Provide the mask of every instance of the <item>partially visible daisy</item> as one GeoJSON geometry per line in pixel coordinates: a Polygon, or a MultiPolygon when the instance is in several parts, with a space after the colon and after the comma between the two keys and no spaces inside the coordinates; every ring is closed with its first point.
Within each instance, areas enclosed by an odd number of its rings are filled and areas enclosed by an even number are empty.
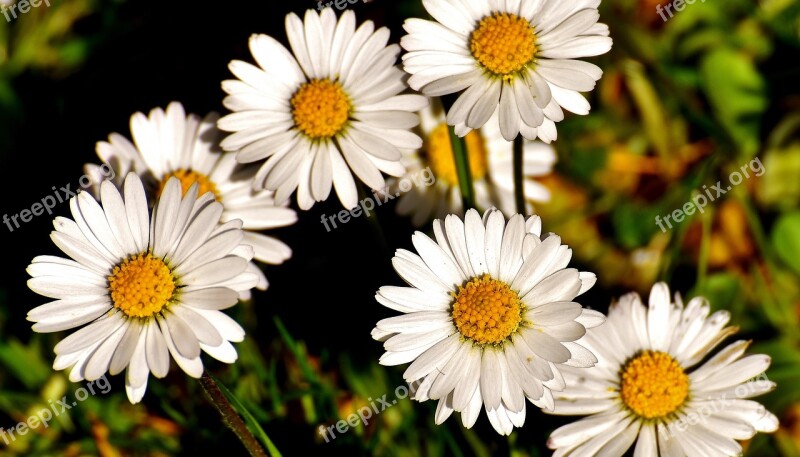
{"type": "Polygon", "coordinates": [[[346,11],[338,21],[331,7],[319,13],[308,9],[303,22],[294,12],[286,17],[286,29],[292,53],[269,35],[252,35],[249,47],[259,67],[240,61],[232,61],[229,67],[238,80],[223,81],[223,88],[229,95],[223,102],[234,113],[220,119],[219,128],[233,133],[221,143],[225,150],[238,151],[237,160],[242,163],[264,161],[255,179],[256,187],[276,191],[276,201],[283,203],[296,190],[299,207],[304,210],[327,199],[333,185],[342,204],[347,208],[357,206],[358,198],[353,174],[372,189],[384,189],[385,181],[381,171],[395,177],[403,174],[400,149],[415,149],[421,147],[421,139],[409,130],[419,123],[416,113],[428,103],[424,96],[400,93],[407,89],[406,75],[395,63],[400,52],[399,45],[387,45],[390,31],[386,28],[375,29],[373,22],[367,21],[356,29],[355,13],[346,11]]]}
{"type": "MultiPolygon", "coordinates": [[[[256,260],[270,264],[280,264],[291,257],[292,251],[287,245],[275,238],[258,232],[263,230],[287,226],[297,222],[297,213],[284,205],[276,205],[272,192],[252,190],[253,169],[245,169],[236,163],[235,154],[222,152],[219,143],[223,134],[216,127],[217,116],[214,112],[203,118],[193,114],[187,115],[181,103],[173,102],[164,110],[155,107],[148,115],[137,113],[131,117],[130,126],[134,142],[117,133],[111,134],[108,142],[97,143],[97,153],[101,160],[111,166],[120,178],[132,171],[143,177],[151,202],[160,196],[168,180],[174,177],[179,179],[184,193],[196,182],[199,186],[199,194],[210,192],[223,207],[221,222],[241,219],[245,232],[245,242],[254,248],[256,260]]],[[[98,165],[88,164],[86,170],[96,184],[103,181],[104,174],[98,165]]],[[[266,289],[268,284],[266,278],[257,266],[251,265],[249,270],[260,275],[259,289],[266,289]]]]}
{"type": "Polygon", "coordinates": [[[589,329],[605,321],[601,313],[584,309],[573,300],[597,281],[594,274],[566,268],[572,253],[556,234],[540,239],[541,222],[537,215],[525,220],[519,213],[506,222],[502,213],[495,209],[488,210],[482,219],[477,210],[469,209],[464,220],[452,215],[434,222],[435,241],[419,231],[411,238],[418,254],[400,249],[393,260],[394,269],[411,287],[384,286],[375,297],[380,304],[405,314],[381,320],[372,333],[373,338],[384,342],[385,353],[379,361],[384,365],[397,365],[412,362],[404,374],[405,381],[415,386],[414,398],[419,401],[439,400],[435,421],[440,425],[455,411],[460,412],[463,425],[470,429],[484,406],[493,428],[505,436],[525,422],[526,398],[538,407],[553,409],[552,390],[562,390],[565,382],[559,371],[565,366],[591,367],[596,360],[590,351],[575,342],[589,329]]]}
{"type": "Polygon", "coordinates": [[[447,120],[463,136],[471,130],[481,128],[488,122],[497,122],[504,138],[510,142],[520,133],[528,140],[540,138],[547,143],[557,138],[555,123],[564,119],[562,108],[577,114],[589,114],[590,105],[579,92],[591,91],[602,75],[602,70],[596,65],[575,59],[600,55],[609,51],[612,44],[607,25],[599,23],[598,0],[510,0],[506,1],[482,0],[422,0],[425,8],[437,22],[413,18],[407,20],[404,27],[408,33],[400,43],[409,52],[403,56],[404,68],[412,75],[409,85],[429,96],[461,93],[448,113],[447,120]],[[490,121],[497,111],[498,118],[490,121]]]}
{"type": "Polygon", "coordinates": [[[73,219],[55,218],[52,240],[69,258],[41,256],[35,258],[27,271],[32,277],[27,284],[34,292],[56,300],[31,310],[28,317],[37,333],[78,329],[55,346],[54,370],[70,369],[69,379],[74,382],[99,379],[107,372],[113,375],[127,369],[126,389],[129,400],[136,404],[144,396],[150,372],[159,379],[167,375],[171,356],[188,375],[199,378],[203,371],[201,350],[224,363],[233,363],[237,358],[236,349],[229,343],[243,341],[244,331],[236,322],[221,311],[236,304],[241,294],[256,286],[259,276],[246,270],[254,250],[245,243],[240,220],[219,224],[223,209],[210,192],[198,198],[198,185],[194,184],[182,198],[181,182],[176,178],[169,180],[151,215],[142,183],[134,173],[125,179],[123,193],[108,180],[101,185],[101,205],[87,193],[80,193],[69,202],[73,219]]]}
{"type": "Polygon", "coordinates": [[[722,341],[737,331],[737,327],[725,327],[730,317],[728,311],[717,311],[709,316],[709,303],[703,298],[694,298],[685,306],[677,293],[673,304],[667,284],[659,283],[651,291],[648,308],[637,294],[627,294],[611,307],[606,324],[590,331],[579,342],[596,354],[599,360],[595,367],[582,370],[563,369],[567,389],[555,395],[555,414],[568,415],[580,414],[588,417],[554,430],[547,445],[555,451],[554,456],[621,456],[635,444],[634,456],[701,456],[705,457],[742,455],[742,447],[736,440],[748,440],[758,432],[774,432],[778,427],[778,419],[759,403],[748,399],[773,390],[776,384],[766,379],[754,379],[764,374],[771,361],[767,355],[743,356],[750,342],[740,341],[732,343],[703,362],[722,341]]]}
{"type": "MultiPolygon", "coordinates": [[[[393,180],[390,188],[393,194],[402,193],[397,206],[398,213],[402,215],[412,215],[412,223],[419,227],[435,218],[443,218],[448,214],[464,215],[464,211],[450,138],[443,107],[437,100],[420,112],[424,146],[419,150],[404,150],[403,162],[408,171],[403,179],[413,182],[420,180],[414,178],[429,169],[436,183],[429,186],[417,184],[404,194],[399,187],[403,180],[393,180]]],[[[506,141],[499,132],[497,123],[488,122],[483,128],[470,132],[465,139],[475,193],[477,208],[482,209],[497,207],[509,218],[516,212],[513,175],[513,143],[506,141]]],[[[523,170],[526,204],[526,213],[531,214],[534,210],[532,202],[547,202],[550,198],[549,190],[534,179],[550,174],[557,158],[553,147],[539,142],[526,141],[524,145],[523,170]]]]}

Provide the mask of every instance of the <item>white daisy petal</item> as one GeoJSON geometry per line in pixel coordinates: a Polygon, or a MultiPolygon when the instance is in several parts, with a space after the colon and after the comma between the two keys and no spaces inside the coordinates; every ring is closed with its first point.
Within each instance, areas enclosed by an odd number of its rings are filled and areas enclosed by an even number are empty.
{"type": "Polygon", "coordinates": [[[439,400],[434,418],[436,424],[439,425],[443,423],[451,416],[454,410],[452,407],[452,393],[445,398],[439,400]]]}
{"type": "Polygon", "coordinates": [[[425,261],[426,264],[436,276],[442,279],[445,284],[460,284],[462,280],[461,274],[458,268],[453,262],[437,244],[427,236],[420,232],[416,232],[412,237],[412,241],[421,258],[425,261]]]}
{"type": "Polygon", "coordinates": [[[573,269],[561,270],[545,278],[530,290],[522,299],[530,306],[534,307],[557,301],[570,301],[576,297],[580,288],[580,283],[578,271],[573,269]]]}
{"type": "Polygon", "coordinates": [[[338,150],[330,149],[334,188],[335,188],[341,202],[345,208],[354,208],[358,203],[358,198],[357,191],[354,179],[341,154],[338,150]]]}
{"type": "Polygon", "coordinates": [[[607,25],[599,24],[598,2],[575,3],[532,0],[481,0],[466,2],[454,0],[427,0],[422,4],[437,22],[414,19],[407,20],[404,26],[408,33],[400,42],[408,52],[403,58],[405,69],[410,74],[409,85],[429,96],[461,94],[447,117],[451,126],[465,125],[475,130],[490,122],[509,142],[519,133],[531,140],[537,137],[548,143],[556,138],[555,124],[564,118],[552,108],[550,117],[543,110],[551,104],[551,85],[557,89],[555,105],[562,104],[571,111],[581,114],[588,112],[588,104],[577,93],[592,90],[602,73],[596,66],[575,59],[603,54],[611,48],[607,25]],[[493,120],[488,120],[499,105],[499,115],[493,120]]]}
{"type": "Polygon", "coordinates": [[[83,377],[90,382],[98,379],[103,376],[106,371],[108,371],[112,357],[120,342],[126,333],[128,325],[122,325],[104,340],[97,348],[86,362],[83,371],[83,377]]]}
{"type": "Polygon", "coordinates": [[[555,449],[564,447],[571,448],[581,444],[585,442],[592,437],[604,432],[613,425],[617,421],[621,420],[626,416],[626,412],[614,412],[609,411],[592,416],[561,427],[552,433],[549,438],[547,444],[551,449],[555,449]]]}
{"type": "Polygon", "coordinates": [[[214,326],[196,312],[192,311],[189,307],[177,306],[171,308],[171,311],[180,317],[183,321],[187,323],[201,344],[205,344],[214,347],[221,345],[224,340],[214,326]]]}
{"type": "Polygon", "coordinates": [[[111,359],[109,369],[109,374],[114,375],[121,373],[129,364],[134,351],[138,343],[143,327],[140,323],[134,321],[127,326],[126,331],[118,345],[111,359]]]}
{"type": "Polygon", "coordinates": [[[382,189],[385,183],[381,172],[400,176],[403,171],[400,148],[420,148],[421,139],[409,131],[419,123],[414,112],[425,106],[426,100],[419,95],[401,94],[407,87],[402,70],[395,66],[401,47],[388,44],[389,32],[387,28],[376,29],[373,22],[367,21],[357,28],[354,12],[346,11],[338,20],[331,9],[320,12],[308,10],[302,19],[294,13],[287,15],[285,23],[291,54],[273,38],[262,35],[254,35],[250,41],[251,52],[261,68],[237,61],[231,62],[230,69],[239,80],[225,81],[222,88],[229,94],[224,104],[235,112],[219,120],[219,127],[232,134],[221,142],[225,151],[239,151],[236,159],[247,163],[265,160],[253,179],[254,188],[265,188],[275,192],[275,201],[282,206],[296,189],[298,205],[303,211],[309,209],[317,202],[326,200],[333,188],[347,210],[359,204],[353,174],[373,189],[382,189]]]}
{"type": "Polygon", "coordinates": [[[212,357],[221,362],[231,364],[236,362],[238,358],[238,354],[235,348],[230,342],[223,340],[221,344],[215,347],[200,343],[201,349],[212,357]]]}
{"type": "MultiPolygon", "coordinates": [[[[496,430],[503,435],[523,425],[526,416],[525,399],[542,408],[553,409],[556,401],[549,390],[564,390],[568,380],[560,371],[572,367],[592,367],[600,361],[590,344],[572,342],[584,336],[587,327],[577,322],[584,312],[580,304],[572,302],[581,286],[579,271],[564,269],[569,259],[557,236],[550,236],[542,251],[548,256],[529,255],[524,261],[538,265],[526,267],[547,277],[537,283],[530,293],[522,298],[512,281],[524,269],[522,251],[525,237],[538,238],[541,228],[539,219],[513,215],[507,223],[499,210],[493,208],[480,215],[474,208],[466,212],[466,222],[453,214],[433,223],[435,241],[418,231],[411,239],[419,255],[400,248],[393,259],[395,270],[411,287],[381,287],[376,295],[378,303],[404,314],[380,320],[371,334],[374,339],[384,342],[385,354],[379,359],[382,365],[410,364],[403,375],[407,382],[421,381],[414,398],[419,401],[439,400],[435,421],[445,421],[454,411],[461,412],[463,426],[472,427],[483,407],[496,430]]],[[[604,319],[589,312],[584,319],[594,327],[604,319]]],[[[605,396],[594,407],[606,408],[614,402],[605,396]]]]}
{"type": "MultiPolygon", "coordinates": [[[[70,369],[69,378],[74,381],[99,379],[107,372],[113,375],[126,370],[126,391],[132,404],[141,401],[145,393],[150,371],[159,379],[168,375],[171,355],[188,375],[199,377],[202,372],[201,344],[208,346],[210,355],[224,362],[234,361],[228,341],[241,341],[245,333],[233,320],[217,310],[232,306],[257,283],[257,276],[246,270],[254,249],[243,243],[242,221],[221,224],[222,206],[215,202],[212,192],[198,198],[199,185],[195,182],[184,195],[178,177],[171,178],[151,215],[148,210],[144,183],[133,173],[126,177],[122,192],[109,180],[100,186],[100,204],[84,193],[72,200],[71,209],[75,222],[64,218],[56,219],[53,239],[73,260],[49,256],[36,257],[29,268],[31,289],[43,295],[56,295],[59,300],[34,308],[28,315],[35,331],[75,330],[55,346],[55,369],[70,369]]],[[[186,116],[179,104],[172,103],[166,111],[152,110],[149,118],[135,115],[136,145],[122,150],[124,154],[138,153],[140,148],[149,148],[136,163],[158,164],[159,169],[185,165],[192,160],[200,160],[199,166],[211,174],[217,159],[205,156],[211,149],[193,148],[192,139],[196,129],[209,128],[195,116],[186,116]]],[[[249,185],[245,185],[246,196],[251,195],[249,185]]],[[[222,166],[231,167],[230,157],[222,166]]]]}
{"type": "Polygon", "coordinates": [[[436,369],[438,365],[444,366],[443,360],[449,359],[459,347],[458,343],[459,335],[455,334],[445,340],[441,341],[425,352],[410,365],[402,375],[407,381],[419,379],[424,376],[426,376],[436,369]]]}
{"type": "Polygon", "coordinates": [[[193,378],[200,378],[204,369],[200,356],[193,359],[187,358],[180,354],[177,348],[171,333],[165,319],[161,316],[158,316],[157,321],[162,333],[164,336],[167,347],[171,355],[181,369],[193,378]]]}
{"type": "MultiPolygon", "coordinates": [[[[145,327],[141,331],[131,358],[130,363],[126,372],[126,386],[139,387],[145,384],[149,375],[149,369],[146,358],[146,338],[148,329],[145,327]]],[[[151,323],[150,325],[155,325],[155,323],[151,323]]]]}
{"type": "MultiPolygon", "coordinates": [[[[685,309],[679,295],[673,301],[667,284],[659,283],[652,287],[647,308],[637,294],[626,294],[611,306],[605,324],[600,313],[583,311],[576,319],[590,329],[578,342],[563,342],[573,358],[564,364],[576,368],[562,368],[566,388],[555,396],[555,409],[551,414],[589,416],[553,431],[547,445],[558,455],[625,455],[633,445],[635,457],[701,455],[739,455],[743,451],[737,440],[749,440],[759,431],[770,433],[778,429],[778,419],[757,402],[745,399],[764,394],[775,388],[775,384],[760,377],[770,365],[770,357],[763,355],[742,356],[749,345],[746,341],[735,342],[713,356],[701,366],[697,366],[732,330],[724,327],[730,316],[726,313],[708,316],[708,303],[702,298],[693,299],[685,309]]],[[[570,323],[547,327],[547,331],[554,336],[571,337],[577,335],[567,332],[570,323]]]]}
{"type": "Polygon", "coordinates": [[[472,271],[478,276],[488,273],[488,271],[485,254],[485,228],[477,211],[473,209],[467,211],[464,223],[465,229],[464,231],[467,250],[472,267],[472,271]]]}
{"type": "Polygon", "coordinates": [[[634,453],[634,457],[649,457],[657,454],[658,450],[655,430],[655,426],[651,424],[644,424],[640,430],[634,453]]]}
{"type": "Polygon", "coordinates": [[[169,353],[163,336],[158,325],[148,325],[146,328],[146,341],[145,348],[147,363],[151,371],[155,377],[160,378],[165,377],[169,370],[169,353]]]}
{"type": "Polygon", "coordinates": [[[475,423],[481,411],[483,403],[482,398],[480,393],[480,389],[475,389],[473,396],[468,405],[464,409],[461,414],[462,423],[465,428],[471,428],[475,423]]]}

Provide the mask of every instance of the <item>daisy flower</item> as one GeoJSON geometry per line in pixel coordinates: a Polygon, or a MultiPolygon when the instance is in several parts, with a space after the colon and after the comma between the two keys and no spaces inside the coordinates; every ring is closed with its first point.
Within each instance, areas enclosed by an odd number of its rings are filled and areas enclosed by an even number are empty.
{"type": "MultiPolygon", "coordinates": [[[[448,214],[464,215],[464,211],[448,128],[443,107],[436,101],[420,112],[424,146],[419,150],[404,150],[403,162],[408,171],[403,179],[393,181],[390,187],[393,194],[402,193],[396,209],[400,215],[412,215],[412,223],[418,227],[429,222],[432,218],[443,218],[448,214]],[[399,187],[404,181],[414,182],[413,178],[427,172],[435,179],[435,183],[429,186],[416,185],[406,192],[399,187]]],[[[483,128],[470,132],[465,138],[467,151],[475,193],[477,207],[481,209],[497,207],[509,218],[516,212],[513,172],[513,144],[503,138],[496,123],[489,122],[483,128]]],[[[547,202],[550,198],[549,190],[534,179],[550,174],[556,161],[555,151],[551,146],[538,142],[526,141],[524,145],[523,170],[527,214],[534,212],[532,202],[547,202]]]]}
{"type": "Polygon", "coordinates": [[[319,12],[308,10],[303,21],[293,12],[286,17],[286,29],[292,53],[269,35],[252,35],[249,45],[258,66],[235,60],[228,66],[238,80],[223,81],[223,89],[229,94],[223,102],[233,113],[219,120],[219,128],[232,133],[221,144],[226,151],[237,151],[237,161],[244,163],[264,161],[255,179],[255,186],[275,191],[277,202],[285,202],[296,189],[298,206],[305,210],[327,199],[333,185],[342,204],[347,208],[356,207],[358,200],[353,174],[372,189],[384,189],[385,181],[381,171],[394,177],[404,174],[400,150],[421,148],[421,139],[409,130],[419,123],[416,113],[428,103],[424,96],[400,93],[407,89],[406,75],[395,63],[400,52],[399,45],[387,45],[390,32],[386,27],[376,30],[373,22],[367,21],[357,28],[355,14],[348,10],[338,20],[331,7],[319,12]]]}
{"type": "Polygon", "coordinates": [[[463,136],[472,129],[482,128],[498,111],[499,129],[506,140],[511,141],[520,133],[528,140],[539,138],[546,142],[555,141],[557,134],[555,124],[564,118],[562,108],[577,114],[588,114],[590,106],[580,93],[592,90],[603,73],[596,65],[575,59],[603,54],[609,51],[612,44],[607,26],[599,23],[598,0],[507,0],[423,0],[424,7],[437,22],[413,18],[407,20],[404,27],[408,33],[400,43],[409,52],[403,56],[405,70],[413,76],[408,81],[411,87],[429,96],[440,96],[461,93],[448,113],[447,120],[463,136]]]}
{"type": "MultiPolygon", "coordinates": [[[[282,205],[276,205],[271,191],[252,191],[252,180],[255,170],[242,168],[235,160],[235,154],[222,152],[219,143],[223,134],[215,127],[218,115],[212,113],[203,118],[193,114],[186,115],[183,105],[174,101],[165,110],[156,107],[147,115],[138,112],[132,116],[130,122],[133,143],[119,133],[110,134],[108,142],[99,142],[96,149],[100,159],[114,169],[118,177],[125,177],[130,171],[139,175],[145,180],[150,202],[160,196],[167,182],[174,177],[179,179],[184,193],[196,182],[199,187],[199,195],[210,191],[223,208],[221,221],[242,220],[246,243],[254,248],[254,259],[269,264],[281,264],[292,256],[291,248],[276,238],[262,234],[258,231],[291,225],[297,221],[296,212],[282,205]]],[[[105,176],[97,165],[90,164],[84,168],[94,183],[101,183],[105,176]]],[[[250,270],[260,276],[259,289],[266,289],[268,285],[266,278],[258,267],[251,263],[250,270]]],[[[99,198],[99,186],[94,186],[94,194],[99,198]]]]}
{"type": "Polygon", "coordinates": [[[567,389],[555,395],[555,414],[590,416],[553,431],[548,442],[555,456],[622,456],[633,445],[635,457],[680,456],[701,456],[705,457],[742,455],[742,446],[735,440],[748,440],[758,432],[774,432],[778,426],[778,419],[760,404],[748,399],[773,390],[776,385],[766,379],[753,380],[765,372],[771,361],[765,354],[742,357],[750,342],[739,341],[732,343],[702,363],[723,340],[737,331],[737,327],[726,327],[730,317],[728,311],[717,311],[709,316],[709,303],[701,297],[691,299],[685,307],[677,293],[673,304],[667,284],[659,283],[652,288],[647,308],[637,294],[628,294],[611,306],[606,324],[590,331],[578,342],[593,351],[599,360],[595,367],[583,370],[563,369],[567,389]]]}
{"type": "Polygon", "coordinates": [[[113,375],[127,369],[125,386],[129,400],[136,404],[144,396],[150,372],[159,379],[167,375],[171,356],[188,375],[197,378],[203,373],[201,350],[222,362],[233,363],[238,355],[230,342],[241,342],[245,332],[236,322],[221,311],[236,304],[240,294],[255,286],[259,276],[246,270],[254,250],[244,243],[240,220],[219,224],[223,209],[210,192],[198,198],[199,185],[194,184],[183,198],[180,181],[175,177],[168,182],[151,215],[142,183],[134,173],[125,179],[123,193],[108,180],[101,185],[101,205],[87,193],[80,193],[69,202],[73,219],[55,218],[52,240],[69,257],[37,256],[27,270],[32,277],[27,284],[34,292],[56,300],[31,310],[28,317],[37,333],[78,329],[55,346],[54,370],[70,369],[69,379],[74,382],[99,379],[107,372],[113,375]]]}
{"type": "Polygon", "coordinates": [[[539,408],[553,408],[552,390],[562,390],[565,383],[559,371],[565,366],[591,367],[596,359],[589,350],[574,342],[585,334],[586,329],[604,322],[603,314],[583,308],[573,300],[597,281],[594,274],[566,268],[572,252],[556,234],[540,239],[541,222],[537,215],[526,219],[516,214],[507,222],[499,210],[489,209],[482,218],[476,210],[470,209],[463,220],[453,215],[433,222],[435,241],[419,231],[411,238],[418,254],[400,249],[393,260],[394,269],[411,287],[381,287],[375,297],[380,304],[405,314],[379,321],[372,333],[373,338],[384,342],[385,353],[379,361],[384,365],[397,365],[412,362],[404,374],[405,380],[414,387],[414,398],[419,401],[439,400],[435,421],[440,425],[455,411],[460,412],[463,425],[470,429],[484,406],[491,424],[500,433],[506,435],[525,422],[526,398],[539,408]]]}

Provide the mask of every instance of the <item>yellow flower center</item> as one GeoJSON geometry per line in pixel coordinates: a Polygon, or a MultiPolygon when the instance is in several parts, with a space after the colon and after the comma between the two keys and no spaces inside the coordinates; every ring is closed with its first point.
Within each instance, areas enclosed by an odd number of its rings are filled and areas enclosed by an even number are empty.
{"type": "Polygon", "coordinates": [[[537,51],[536,44],[536,36],[533,26],[525,19],[510,13],[495,13],[482,19],[477,27],[472,33],[470,43],[470,50],[477,61],[488,70],[498,76],[509,78],[512,73],[517,73],[533,61],[537,51]]]}
{"type": "MultiPolygon", "coordinates": [[[[430,133],[426,150],[427,159],[432,170],[437,179],[454,186],[458,186],[459,184],[448,124],[442,123],[430,133]]],[[[472,130],[465,138],[470,169],[473,180],[479,180],[484,178],[487,172],[487,153],[483,138],[478,131],[472,130]]]]}
{"type": "Polygon", "coordinates": [[[187,170],[181,169],[165,175],[159,184],[159,187],[156,193],[156,198],[160,197],[170,178],[175,177],[179,179],[182,189],[182,195],[185,195],[193,184],[197,183],[199,187],[197,195],[201,196],[209,192],[213,193],[217,201],[221,201],[221,195],[217,188],[215,183],[206,175],[192,170],[187,170]]]}
{"type": "Polygon", "coordinates": [[[504,282],[493,279],[488,275],[472,279],[464,286],[459,287],[458,293],[453,294],[455,299],[452,309],[452,318],[459,332],[465,337],[480,345],[490,344],[495,345],[503,342],[518,329],[522,319],[524,308],[518,295],[504,282]]]}
{"type": "Polygon", "coordinates": [[[303,84],[291,99],[292,111],[296,128],[312,139],[325,139],[334,137],[341,132],[349,120],[352,109],[350,99],[340,84],[336,81],[315,79],[307,83],[303,84]]]}
{"type": "Polygon", "coordinates": [[[112,274],[108,278],[110,293],[114,307],[119,309],[129,317],[147,318],[155,315],[170,303],[173,298],[176,287],[176,282],[169,267],[161,260],[148,253],[143,253],[131,257],[114,267],[112,274]]]}
{"type": "Polygon", "coordinates": [[[630,361],[623,369],[620,393],[623,403],[633,412],[642,418],[649,419],[663,418],[673,413],[683,405],[688,395],[689,389],[689,378],[678,362],[669,355],[662,352],[645,351],[630,361]]]}

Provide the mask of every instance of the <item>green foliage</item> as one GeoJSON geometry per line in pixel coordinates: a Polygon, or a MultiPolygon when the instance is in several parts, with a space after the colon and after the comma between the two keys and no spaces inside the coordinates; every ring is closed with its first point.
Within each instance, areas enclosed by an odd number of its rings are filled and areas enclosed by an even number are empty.
{"type": "Polygon", "coordinates": [[[702,81],[718,118],[742,153],[741,157],[751,157],[756,153],[760,144],[760,128],[761,118],[768,105],[765,82],[750,58],[737,51],[722,48],[711,52],[702,59],[700,69],[702,81]]]}
{"type": "MultiPolygon", "coordinates": [[[[536,206],[547,231],[557,232],[573,250],[575,262],[599,275],[592,307],[603,310],[620,292],[647,292],[654,281],[666,280],[686,299],[704,295],[715,310],[728,310],[741,338],[755,341],[749,352],[767,353],[774,361],[767,375],[779,388],[762,400],[785,424],[777,434],[755,438],[748,447],[748,456],[800,456],[800,195],[800,120],[796,82],[800,69],[800,0],[712,0],[691,4],[664,24],[646,0],[603,0],[600,18],[610,26],[615,48],[606,56],[591,59],[605,74],[589,97],[593,112],[588,116],[567,115],[559,127],[557,172],[542,180],[553,195],[551,203],[536,206]],[[680,208],[711,185],[756,157],[761,159],[766,173],[749,179],[705,209],[662,233],[655,220],[680,208]]],[[[318,428],[331,426],[386,394],[391,400],[402,381],[403,368],[381,366],[375,358],[380,342],[367,350],[348,346],[352,334],[368,337],[369,327],[343,328],[352,312],[377,316],[377,303],[349,300],[351,289],[375,286],[358,278],[335,292],[338,303],[278,303],[268,291],[264,302],[242,303],[233,310],[247,328],[248,338],[236,346],[240,359],[232,365],[207,364],[259,440],[291,456],[295,447],[314,454],[397,456],[493,456],[534,457],[552,455],[543,443],[557,422],[550,416],[529,417],[526,427],[507,438],[495,435],[483,415],[473,430],[464,429],[456,416],[439,426],[434,424],[435,402],[418,403],[407,397],[326,443],[318,428]],[[302,327],[293,328],[280,319],[283,309],[296,306],[309,310],[310,319],[330,319],[329,345],[314,346],[302,327]]],[[[130,405],[125,396],[122,376],[111,377],[113,388],[108,394],[92,396],[45,428],[24,436],[6,448],[0,441],[0,455],[20,456],[131,455],[181,455],[197,448],[240,454],[233,437],[218,422],[194,380],[172,374],[164,380],[151,379],[145,404],[130,405]]],[[[83,71],[110,30],[125,26],[118,17],[123,1],[54,0],[51,9],[36,10],[9,24],[0,18],[0,160],[7,152],[15,130],[26,114],[16,89],[30,77],[61,81],[68,77],[91,78],[83,71]]],[[[0,288],[0,427],[9,428],[64,395],[72,397],[81,384],[69,383],[66,373],[52,371],[54,337],[34,335],[20,323],[30,303],[11,303],[0,288]]],[[[384,1],[369,6],[372,19],[401,23],[403,18],[426,16],[420,0],[384,1]]],[[[462,191],[470,200],[472,181],[461,173],[462,191]]],[[[462,172],[468,169],[462,153],[456,162],[462,172]]],[[[398,41],[403,30],[392,28],[392,40],[398,41]]],[[[301,248],[296,251],[313,258],[300,266],[319,261],[301,248]]],[[[279,30],[244,30],[279,35],[279,30]]],[[[299,262],[280,267],[300,269],[299,262]]],[[[246,54],[246,41],[236,54],[246,54]]],[[[120,120],[130,113],[113,113],[120,120]]]]}
{"type": "Polygon", "coordinates": [[[791,268],[800,275],[800,212],[792,212],[783,215],[779,218],[775,225],[772,237],[775,249],[779,257],[791,268]]]}

